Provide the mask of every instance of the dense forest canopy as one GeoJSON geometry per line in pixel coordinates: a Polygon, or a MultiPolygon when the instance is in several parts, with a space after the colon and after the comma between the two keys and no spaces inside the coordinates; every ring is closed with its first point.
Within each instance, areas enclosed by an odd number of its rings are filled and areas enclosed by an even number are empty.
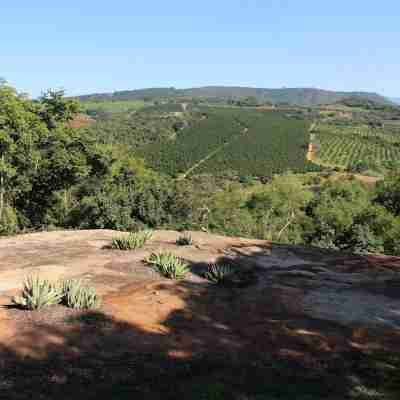
{"type": "MultiPolygon", "coordinates": [[[[207,114],[201,111],[183,119],[180,110],[164,108],[163,113],[155,107],[123,115],[119,114],[98,121],[89,127],[73,128],[70,123],[81,110],[79,102],[66,98],[61,91],[48,91],[39,100],[31,100],[2,81],[0,88],[0,233],[8,234],[48,228],[105,228],[127,230],[136,230],[142,227],[205,230],[231,235],[262,238],[280,242],[306,244],[360,253],[371,252],[400,255],[400,172],[395,168],[375,187],[358,182],[351,174],[337,175],[330,171],[296,174],[289,172],[278,175],[272,175],[266,180],[255,179],[253,175],[241,176],[222,168],[226,159],[216,158],[213,173],[203,167],[186,176],[174,176],[164,167],[155,170],[142,159],[143,149],[153,143],[153,156],[166,164],[172,153],[161,154],[156,145],[161,141],[170,141],[172,150],[180,134],[197,128],[199,122],[208,125],[207,114]]],[[[234,128],[240,127],[245,138],[243,122],[266,124],[263,114],[249,122],[234,119],[229,110],[221,112],[225,119],[222,128],[234,122],[234,128]]],[[[244,159],[250,144],[236,146],[237,156],[232,157],[232,166],[237,159],[244,159]]],[[[300,126],[305,122],[278,117],[277,123],[289,121],[292,127],[300,126]]],[[[195,131],[198,137],[206,131],[195,131]]],[[[249,166],[257,159],[248,159],[249,166]]]]}

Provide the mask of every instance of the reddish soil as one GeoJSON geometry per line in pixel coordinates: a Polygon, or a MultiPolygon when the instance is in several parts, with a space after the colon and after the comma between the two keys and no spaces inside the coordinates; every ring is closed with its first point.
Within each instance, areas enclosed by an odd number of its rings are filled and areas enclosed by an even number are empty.
{"type": "Polygon", "coordinates": [[[73,120],[69,122],[69,126],[72,128],[80,128],[88,126],[96,122],[95,121],[93,118],[83,114],[78,114],[73,120]]]}
{"type": "Polygon", "coordinates": [[[295,246],[280,246],[261,241],[230,238],[192,232],[195,246],[177,247],[174,243],[179,233],[166,231],[157,232],[145,249],[134,252],[111,251],[104,248],[114,233],[110,231],[71,231],[33,234],[0,240],[0,301],[0,385],[10,399],[50,398],[92,398],[108,394],[109,398],[127,399],[135,394],[140,398],[250,399],[251,386],[261,387],[266,376],[279,381],[283,375],[271,369],[271,362],[285,362],[292,374],[301,374],[301,383],[318,378],[324,384],[319,389],[322,397],[307,398],[348,398],[329,396],[334,392],[341,396],[350,384],[349,375],[354,362],[374,352],[400,353],[400,297],[396,293],[400,280],[400,259],[393,257],[367,257],[345,256],[332,252],[295,246]],[[62,276],[82,277],[96,287],[103,296],[103,308],[94,312],[80,312],[60,306],[34,312],[10,308],[10,296],[18,291],[22,278],[27,271],[56,279],[62,276]],[[246,287],[223,287],[211,284],[201,276],[206,263],[227,257],[258,278],[246,287]],[[141,261],[152,252],[160,248],[172,251],[191,263],[191,272],[185,280],[176,282],[161,278],[141,261]],[[220,380],[224,397],[191,397],[195,386],[220,380]],[[339,366],[333,373],[330,369],[337,362],[339,366]],[[116,394],[114,384],[118,384],[118,396],[112,397],[116,394]],[[126,387],[126,398],[119,391],[126,387]]]}

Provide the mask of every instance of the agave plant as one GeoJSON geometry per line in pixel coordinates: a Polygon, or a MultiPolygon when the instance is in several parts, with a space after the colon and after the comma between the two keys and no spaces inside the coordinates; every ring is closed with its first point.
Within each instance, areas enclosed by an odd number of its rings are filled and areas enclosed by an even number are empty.
{"type": "Polygon", "coordinates": [[[176,280],[183,279],[189,270],[188,268],[188,264],[183,261],[173,254],[168,252],[162,252],[160,253],[152,253],[146,261],[150,264],[154,265],[157,271],[165,277],[176,280]]]}
{"type": "Polygon", "coordinates": [[[112,238],[111,248],[119,250],[134,250],[143,247],[147,241],[151,239],[153,233],[149,230],[144,230],[142,231],[127,234],[129,235],[120,236],[112,238]]]}
{"type": "Polygon", "coordinates": [[[14,304],[30,310],[35,310],[60,303],[62,299],[63,295],[59,288],[51,283],[46,279],[30,276],[25,279],[22,292],[20,296],[15,296],[12,300],[14,304]]]}
{"type": "Polygon", "coordinates": [[[185,234],[177,238],[176,243],[177,245],[182,246],[190,246],[194,243],[192,238],[191,235],[187,234],[185,234]]]}
{"type": "Polygon", "coordinates": [[[72,279],[61,281],[60,285],[61,291],[63,294],[63,300],[66,306],[76,309],[95,309],[100,307],[101,303],[101,299],[96,293],[95,289],[90,287],[84,286],[80,280],[72,279]]]}
{"type": "Polygon", "coordinates": [[[224,284],[231,280],[234,275],[235,275],[236,271],[234,267],[230,264],[216,263],[218,264],[210,264],[206,273],[205,274],[205,278],[215,283],[220,284],[224,284]]]}

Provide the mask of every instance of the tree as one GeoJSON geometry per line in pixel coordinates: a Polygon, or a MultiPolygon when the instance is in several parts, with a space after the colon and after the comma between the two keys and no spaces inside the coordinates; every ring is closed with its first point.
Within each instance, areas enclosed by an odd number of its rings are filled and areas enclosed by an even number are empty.
{"type": "Polygon", "coordinates": [[[38,150],[38,143],[44,140],[48,133],[45,125],[38,114],[39,106],[22,95],[20,95],[11,87],[7,84],[3,82],[0,86],[0,224],[3,218],[6,207],[15,197],[19,193],[31,190],[31,177],[37,172],[40,162],[41,156],[38,150]]]}
{"type": "Polygon", "coordinates": [[[46,222],[46,214],[54,203],[57,192],[68,189],[90,174],[99,164],[96,147],[90,137],[82,132],[68,127],[67,122],[71,120],[79,108],[75,101],[63,98],[63,91],[50,91],[38,101],[34,101],[19,93],[15,89],[3,82],[0,86],[0,225],[6,225],[4,220],[7,209],[12,208],[24,226],[38,226],[46,222]]]}
{"type": "Polygon", "coordinates": [[[265,237],[270,240],[283,241],[299,241],[301,236],[299,221],[303,218],[305,208],[313,196],[311,192],[303,186],[300,180],[295,175],[289,174],[287,175],[274,178],[270,184],[265,186],[264,190],[252,195],[247,204],[247,206],[254,214],[263,228],[265,237]]]}
{"type": "Polygon", "coordinates": [[[74,100],[65,98],[65,90],[52,90],[50,89],[43,94],[39,100],[40,108],[40,113],[41,117],[46,123],[49,129],[55,128],[58,124],[68,122],[72,120],[77,114],[81,110],[80,106],[78,102],[74,100]]]}

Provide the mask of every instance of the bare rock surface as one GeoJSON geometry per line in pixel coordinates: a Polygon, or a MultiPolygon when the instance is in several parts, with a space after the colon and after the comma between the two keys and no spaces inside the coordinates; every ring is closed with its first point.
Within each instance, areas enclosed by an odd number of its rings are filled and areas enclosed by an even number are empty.
{"type": "Polygon", "coordinates": [[[394,257],[376,256],[363,257],[347,255],[325,250],[272,244],[264,241],[225,237],[199,232],[191,232],[194,242],[194,246],[176,246],[175,241],[180,234],[172,231],[157,231],[150,242],[143,249],[128,252],[111,250],[106,247],[116,232],[107,230],[42,232],[0,239],[0,294],[6,294],[19,288],[25,276],[39,274],[50,279],[58,279],[62,277],[79,277],[91,282],[103,293],[109,293],[134,282],[160,280],[159,275],[142,261],[152,253],[162,249],[171,251],[191,263],[193,271],[188,280],[202,282],[201,272],[208,263],[224,260],[229,260],[243,267],[254,269],[259,282],[249,290],[261,292],[268,288],[278,287],[283,291],[295,288],[303,293],[298,300],[305,314],[315,318],[331,320],[345,324],[356,323],[385,325],[391,327],[400,328],[400,260],[394,257]]]}
{"type": "MultiPolygon", "coordinates": [[[[190,246],[177,246],[175,241],[182,234],[171,231],[157,231],[143,248],[135,251],[116,251],[109,248],[112,237],[120,233],[107,230],[87,230],[37,233],[0,239],[0,387],[8,399],[55,398],[65,391],[65,398],[86,398],[86,389],[97,395],[103,383],[115,387],[114,382],[129,383],[133,391],[141,389],[139,398],[145,398],[156,386],[146,377],[156,375],[157,382],[165,371],[186,370],[189,362],[210,362],[210,368],[223,362],[224,376],[232,374],[231,381],[237,383],[234,367],[246,372],[253,368],[262,381],[271,373],[271,360],[284,360],[294,366],[296,375],[325,376],[320,399],[347,399],[349,391],[366,391],[358,382],[372,383],[358,361],[372,354],[400,354],[400,258],[377,256],[362,257],[302,246],[277,245],[265,241],[226,237],[199,232],[191,232],[194,244],[190,246]],[[95,311],[75,310],[59,305],[36,311],[19,310],[11,305],[11,297],[20,291],[24,277],[37,274],[52,280],[68,277],[81,278],[97,289],[103,300],[101,308],[95,311]],[[190,272],[184,280],[176,281],[163,278],[144,261],[150,254],[162,250],[172,252],[190,263],[190,272]],[[216,262],[234,263],[242,278],[232,286],[215,285],[203,277],[208,264],[216,262]],[[334,389],[339,396],[330,397],[334,389]],[[68,390],[80,395],[70,396],[68,390]]],[[[294,375],[282,378],[286,384],[292,380],[294,375]]],[[[392,365],[386,362],[390,379],[392,365]]],[[[281,375],[281,369],[277,373],[271,382],[281,375]]],[[[302,379],[293,381],[295,386],[301,383],[302,379]]],[[[219,367],[213,371],[219,374],[219,367]]]]}

